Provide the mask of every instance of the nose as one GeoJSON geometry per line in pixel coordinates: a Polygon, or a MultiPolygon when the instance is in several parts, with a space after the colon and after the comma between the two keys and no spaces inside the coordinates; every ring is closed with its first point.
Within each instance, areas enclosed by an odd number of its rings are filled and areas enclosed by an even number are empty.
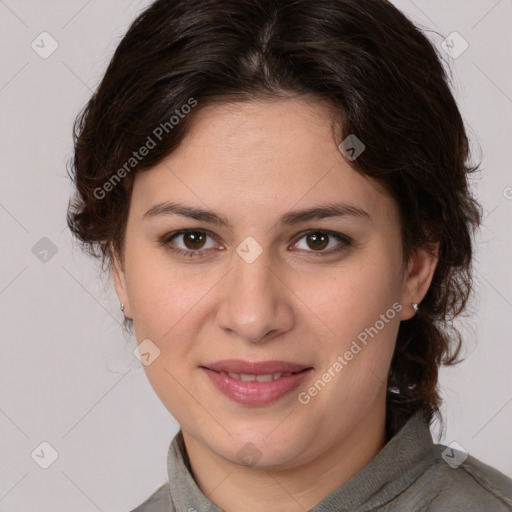
{"type": "Polygon", "coordinates": [[[219,328],[243,340],[253,342],[262,342],[267,341],[291,329],[294,323],[294,315],[291,301],[293,294],[287,286],[277,270],[273,270],[270,262],[264,251],[255,261],[249,263],[235,254],[233,263],[234,267],[227,275],[222,284],[220,304],[217,310],[217,324],[219,328]]]}

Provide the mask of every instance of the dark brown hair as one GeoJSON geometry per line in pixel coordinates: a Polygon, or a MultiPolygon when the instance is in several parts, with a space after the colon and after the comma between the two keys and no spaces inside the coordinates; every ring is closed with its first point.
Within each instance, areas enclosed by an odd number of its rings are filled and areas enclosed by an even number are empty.
{"type": "Polygon", "coordinates": [[[111,267],[113,254],[121,254],[134,174],[154,166],[175,149],[185,135],[196,112],[211,102],[307,95],[331,104],[336,121],[338,144],[349,134],[355,134],[367,148],[352,164],[356,170],[382,183],[399,205],[404,253],[406,261],[414,249],[439,242],[439,260],[433,280],[417,314],[400,326],[388,382],[387,407],[387,435],[392,435],[415,411],[422,411],[429,422],[439,409],[438,366],[453,363],[459,353],[461,338],[450,321],[464,309],[471,291],[472,236],[481,219],[481,209],[469,190],[468,176],[477,169],[469,164],[468,139],[439,54],[424,34],[387,0],[156,0],[133,23],[119,45],[98,88],[74,123],[75,149],[70,171],[77,193],[68,210],[68,224],[73,234],[82,242],[82,247],[111,267]],[[148,136],[156,143],[144,158],[134,159],[133,152],[148,144],[148,136]]]}

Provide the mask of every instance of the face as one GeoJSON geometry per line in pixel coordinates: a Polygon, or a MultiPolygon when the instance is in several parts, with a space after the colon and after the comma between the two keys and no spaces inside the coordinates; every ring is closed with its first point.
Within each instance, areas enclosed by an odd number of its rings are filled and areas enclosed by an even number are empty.
{"type": "Polygon", "coordinates": [[[214,453],[239,465],[246,454],[260,467],[291,467],[311,460],[362,427],[372,414],[384,414],[386,381],[400,321],[413,316],[411,302],[420,302],[429,285],[435,264],[424,254],[403,262],[399,217],[396,203],[377,183],[355,171],[333,141],[327,106],[302,99],[274,101],[227,104],[203,107],[180,147],[154,168],[137,174],[134,182],[125,239],[123,264],[115,264],[115,285],[127,317],[132,318],[138,344],[144,340],[147,363],[144,368],[154,390],[185,432],[214,453]]]}

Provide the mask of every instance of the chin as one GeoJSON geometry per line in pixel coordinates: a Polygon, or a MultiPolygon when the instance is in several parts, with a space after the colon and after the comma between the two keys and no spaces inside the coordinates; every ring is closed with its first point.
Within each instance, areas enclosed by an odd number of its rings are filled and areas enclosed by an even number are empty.
{"type": "MultiPolygon", "coordinates": [[[[203,433],[203,437],[207,442],[211,450],[230,462],[241,466],[262,469],[275,469],[289,465],[304,455],[305,447],[310,445],[315,436],[313,432],[290,432],[289,425],[286,420],[280,424],[281,419],[277,421],[274,415],[271,420],[254,420],[250,423],[246,421],[239,425],[227,424],[226,430],[231,433],[231,436],[222,429],[218,430],[218,436],[211,437],[211,431],[203,433]]],[[[282,418],[286,418],[286,414],[282,414],[282,418]]]]}

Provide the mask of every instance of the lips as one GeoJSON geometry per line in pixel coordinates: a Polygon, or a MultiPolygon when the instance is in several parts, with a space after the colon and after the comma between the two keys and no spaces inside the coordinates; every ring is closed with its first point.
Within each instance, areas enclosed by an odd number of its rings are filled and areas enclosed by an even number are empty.
{"type": "Polygon", "coordinates": [[[300,385],[313,368],[295,363],[280,361],[272,361],[252,362],[240,360],[225,360],[206,364],[201,366],[215,387],[228,397],[238,403],[246,405],[265,405],[281,398],[300,385]]]}

